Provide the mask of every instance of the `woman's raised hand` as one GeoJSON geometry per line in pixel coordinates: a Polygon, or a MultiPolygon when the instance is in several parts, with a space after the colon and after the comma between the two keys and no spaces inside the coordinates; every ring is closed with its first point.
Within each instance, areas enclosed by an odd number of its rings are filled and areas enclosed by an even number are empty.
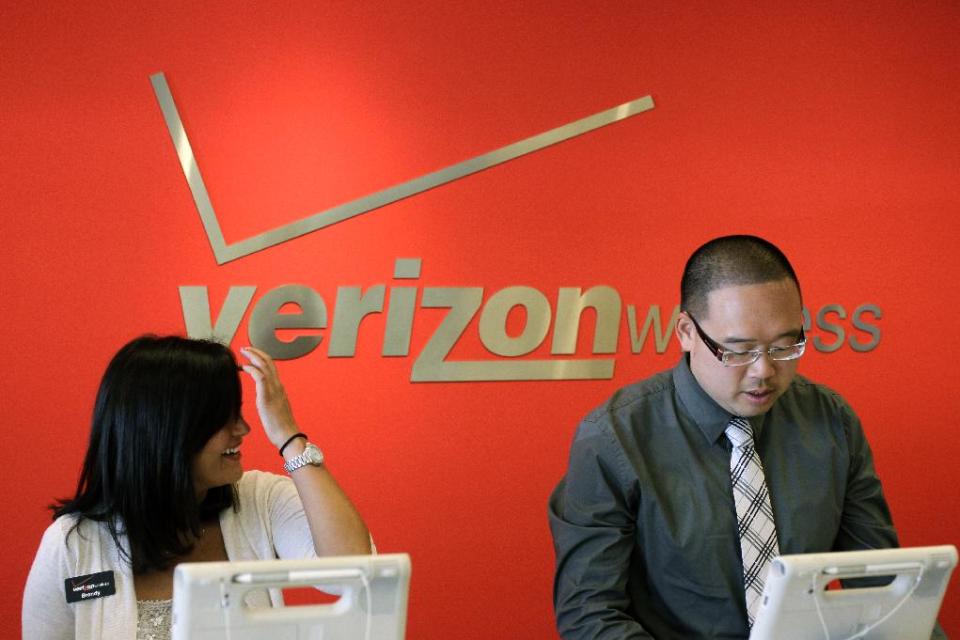
{"type": "Polygon", "coordinates": [[[271,357],[262,350],[252,347],[240,348],[241,355],[249,361],[241,365],[243,370],[254,379],[256,387],[256,404],[259,416],[268,438],[277,449],[291,436],[299,431],[275,364],[271,357]]]}

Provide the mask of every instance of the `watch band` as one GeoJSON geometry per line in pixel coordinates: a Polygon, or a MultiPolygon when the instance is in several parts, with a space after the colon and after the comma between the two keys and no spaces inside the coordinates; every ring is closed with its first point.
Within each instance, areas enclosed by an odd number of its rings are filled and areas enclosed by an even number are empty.
{"type": "Polygon", "coordinates": [[[287,461],[283,465],[285,471],[289,473],[308,465],[319,466],[323,464],[324,460],[324,456],[321,450],[314,444],[307,442],[303,452],[287,461]]]}

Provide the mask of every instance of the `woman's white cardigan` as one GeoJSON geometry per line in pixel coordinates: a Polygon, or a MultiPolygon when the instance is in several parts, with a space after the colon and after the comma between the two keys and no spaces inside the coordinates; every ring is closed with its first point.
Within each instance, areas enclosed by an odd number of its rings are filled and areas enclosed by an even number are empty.
{"type": "MultiPolygon", "coordinates": [[[[85,519],[69,536],[76,520],[73,516],[66,516],[53,521],[44,534],[25,587],[22,615],[22,631],[24,640],[123,640],[136,638],[137,606],[130,566],[124,561],[104,524],[85,519]],[[113,570],[116,586],[116,595],[67,604],[65,592],[65,579],[113,570]]],[[[308,525],[296,488],[288,477],[257,471],[247,471],[238,483],[239,510],[227,509],[220,514],[220,525],[228,558],[232,561],[283,558],[311,558],[316,556],[308,525]]],[[[250,592],[244,600],[249,607],[263,607],[281,603],[279,590],[250,592]]]]}

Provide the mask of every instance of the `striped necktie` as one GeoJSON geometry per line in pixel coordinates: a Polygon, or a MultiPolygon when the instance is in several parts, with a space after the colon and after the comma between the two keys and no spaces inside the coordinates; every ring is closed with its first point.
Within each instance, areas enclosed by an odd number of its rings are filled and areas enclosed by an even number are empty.
{"type": "Polygon", "coordinates": [[[764,588],[764,582],[771,559],[779,554],[776,530],[769,496],[761,461],[755,449],[751,425],[746,419],[735,416],[728,423],[724,433],[733,445],[730,465],[733,492],[737,517],[743,567],[745,592],[749,623],[752,627],[764,588]]]}

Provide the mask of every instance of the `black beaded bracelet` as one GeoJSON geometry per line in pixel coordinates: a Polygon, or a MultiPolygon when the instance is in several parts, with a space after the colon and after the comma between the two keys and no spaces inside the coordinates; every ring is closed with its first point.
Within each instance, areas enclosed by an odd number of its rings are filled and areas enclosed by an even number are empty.
{"type": "Polygon", "coordinates": [[[282,458],[284,449],[294,440],[298,438],[308,439],[307,435],[303,433],[296,433],[287,440],[279,449],[279,454],[282,458]]]}

